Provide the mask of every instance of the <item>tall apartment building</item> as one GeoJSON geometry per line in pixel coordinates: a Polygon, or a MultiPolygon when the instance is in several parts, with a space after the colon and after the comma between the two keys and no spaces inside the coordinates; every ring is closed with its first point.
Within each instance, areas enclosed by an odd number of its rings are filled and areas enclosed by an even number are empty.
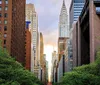
{"type": "Polygon", "coordinates": [[[72,0],[70,7],[69,15],[70,17],[70,30],[72,28],[72,24],[77,21],[82,10],[83,9],[85,0],[72,0]]]}
{"type": "Polygon", "coordinates": [[[36,12],[33,4],[27,4],[26,7],[26,20],[31,21],[31,23],[29,27],[31,32],[31,70],[33,73],[35,69],[33,68],[36,67],[37,67],[38,63],[38,58],[37,60],[38,56],[37,58],[38,54],[37,56],[38,52],[37,54],[38,48],[38,20],[37,13],[36,12]]]}
{"type": "Polygon", "coordinates": [[[3,48],[6,48],[10,55],[16,58],[16,60],[23,64],[24,66],[25,62],[25,6],[26,0],[0,0],[0,39],[2,40],[2,44],[3,48]]]}
{"type": "Polygon", "coordinates": [[[67,9],[66,8],[65,1],[63,0],[63,2],[60,15],[59,20],[59,37],[69,37],[69,33],[68,20],[67,9]]]}

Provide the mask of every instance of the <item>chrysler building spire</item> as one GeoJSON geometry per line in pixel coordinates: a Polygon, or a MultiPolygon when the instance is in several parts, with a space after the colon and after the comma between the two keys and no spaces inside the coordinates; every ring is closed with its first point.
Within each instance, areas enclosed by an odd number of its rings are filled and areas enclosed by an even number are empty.
{"type": "Polygon", "coordinates": [[[63,2],[60,15],[59,20],[59,37],[69,37],[69,33],[68,22],[68,18],[67,11],[65,3],[65,0],[63,0],[63,2]]]}
{"type": "Polygon", "coordinates": [[[65,6],[65,0],[63,0],[63,6],[65,6]]]}

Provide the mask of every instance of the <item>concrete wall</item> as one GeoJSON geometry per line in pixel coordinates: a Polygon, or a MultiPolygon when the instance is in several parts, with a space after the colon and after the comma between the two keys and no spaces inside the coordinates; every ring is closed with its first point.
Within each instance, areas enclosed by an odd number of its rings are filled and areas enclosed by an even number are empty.
{"type": "Polygon", "coordinates": [[[96,12],[96,8],[93,2],[94,1],[90,1],[90,57],[91,55],[90,61],[93,62],[94,62],[95,58],[95,54],[97,51],[97,50],[100,46],[100,36],[99,38],[100,34],[100,15],[97,15],[96,12]]]}

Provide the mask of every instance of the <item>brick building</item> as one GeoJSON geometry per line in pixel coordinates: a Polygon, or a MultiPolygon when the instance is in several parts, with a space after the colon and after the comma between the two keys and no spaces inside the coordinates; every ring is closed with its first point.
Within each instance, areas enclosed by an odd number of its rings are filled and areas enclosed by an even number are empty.
{"type": "Polygon", "coordinates": [[[31,22],[30,21],[26,21],[26,30],[25,28],[26,36],[26,43],[25,47],[26,51],[26,54],[25,58],[26,56],[25,61],[26,59],[25,67],[27,70],[31,70],[31,32],[29,30],[29,25],[31,22]]]}
{"type": "Polygon", "coordinates": [[[0,38],[2,41],[2,46],[7,49],[7,50],[11,56],[15,57],[17,61],[21,62],[24,66],[25,62],[25,8],[26,0],[0,0],[0,38]]]}

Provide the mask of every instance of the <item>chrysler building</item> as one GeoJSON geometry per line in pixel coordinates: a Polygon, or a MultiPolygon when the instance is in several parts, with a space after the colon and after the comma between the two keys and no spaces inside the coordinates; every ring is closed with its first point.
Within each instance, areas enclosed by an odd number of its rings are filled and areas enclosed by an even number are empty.
{"type": "Polygon", "coordinates": [[[63,0],[63,5],[62,6],[60,15],[59,20],[59,37],[67,37],[65,38],[69,37],[69,33],[68,20],[67,9],[66,8],[65,1],[63,0]]]}

